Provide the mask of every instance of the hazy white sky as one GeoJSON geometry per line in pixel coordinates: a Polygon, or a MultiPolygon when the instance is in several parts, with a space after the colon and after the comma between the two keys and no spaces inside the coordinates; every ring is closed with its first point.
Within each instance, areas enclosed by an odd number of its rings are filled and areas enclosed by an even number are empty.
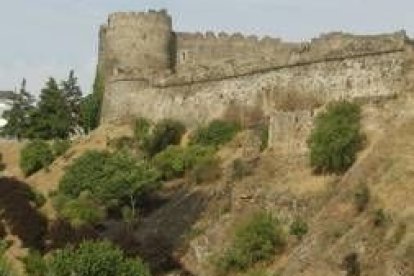
{"type": "Polygon", "coordinates": [[[115,11],[139,10],[167,8],[172,16],[175,30],[182,31],[204,31],[209,30],[234,32],[239,31],[249,34],[266,34],[289,40],[305,40],[318,35],[322,32],[336,31],[340,30],[359,33],[373,33],[390,32],[406,29],[409,35],[414,34],[414,0],[409,0],[0,0],[0,90],[13,89],[18,86],[23,77],[27,78],[29,89],[36,95],[49,75],[60,79],[66,76],[72,67],[79,77],[84,91],[89,91],[95,70],[98,28],[100,24],[105,22],[108,13],[115,11]]]}

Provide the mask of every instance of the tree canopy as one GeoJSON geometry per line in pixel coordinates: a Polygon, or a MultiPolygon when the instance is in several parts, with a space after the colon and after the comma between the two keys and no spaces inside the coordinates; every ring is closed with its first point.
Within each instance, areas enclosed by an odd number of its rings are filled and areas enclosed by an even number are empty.
{"type": "Polygon", "coordinates": [[[15,95],[11,109],[4,112],[3,117],[7,122],[2,131],[2,135],[19,139],[23,138],[36,139],[66,139],[74,134],[82,133],[87,133],[97,127],[99,123],[101,100],[103,95],[104,85],[102,77],[97,73],[95,82],[92,93],[83,97],[75,72],[71,70],[66,80],[58,82],[52,77],[49,78],[41,90],[37,104],[34,97],[26,90],[26,81],[23,79],[19,92],[15,95]]]}
{"type": "Polygon", "coordinates": [[[13,99],[13,103],[11,109],[4,112],[2,117],[7,120],[7,124],[3,127],[2,132],[3,135],[20,139],[26,136],[27,130],[30,126],[30,115],[34,108],[34,98],[26,89],[26,81],[27,80],[23,79],[19,92],[13,99]]]}

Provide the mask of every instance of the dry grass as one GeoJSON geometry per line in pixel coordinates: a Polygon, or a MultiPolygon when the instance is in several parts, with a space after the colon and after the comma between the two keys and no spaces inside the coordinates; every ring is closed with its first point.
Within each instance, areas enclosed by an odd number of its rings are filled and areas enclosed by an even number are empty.
{"type": "Polygon", "coordinates": [[[19,157],[20,151],[24,144],[23,142],[14,141],[10,140],[1,140],[0,143],[0,152],[2,156],[2,162],[6,165],[5,170],[2,175],[9,176],[13,176],[21,178],[23,177],[23,174],[20,169],[19,164],[19,157]]]}

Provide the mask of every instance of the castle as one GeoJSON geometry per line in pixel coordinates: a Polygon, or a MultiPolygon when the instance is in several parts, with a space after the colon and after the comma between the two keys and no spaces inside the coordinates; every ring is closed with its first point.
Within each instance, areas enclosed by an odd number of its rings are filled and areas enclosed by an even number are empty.
{"type": "Polygon", "coordinates": [[[330,101],[341,99],[352,99],[369,100],[393,97],[407,90],[411,75],[412,43],[403,31],[391,34],[362,36],[340,33],[325,34],[306,43],[289,43],[273,38],[246,37],[240,34],[212,33],[180,33],[173,30],[171,18],[165,10],[159,11],[115,13],[110,15],[107,24],[101,27],[100,34],[98,69],[105,79],[105,88],[101,121],[106,122],[130,116],[141,116],[154,119],[173,118],[192,126],[220,117],[231,107],[260,109],[270,120],[270,146],[282,145],[286,150],[301,151],[306,148],[304,136],[309,132],[315,109],[330,101]]]}

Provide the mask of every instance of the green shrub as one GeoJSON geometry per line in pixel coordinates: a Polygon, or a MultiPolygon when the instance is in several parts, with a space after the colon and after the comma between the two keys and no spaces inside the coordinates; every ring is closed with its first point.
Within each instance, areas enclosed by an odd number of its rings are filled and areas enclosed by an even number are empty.
{"type": "Polygon", "coordinates": [[[49,144],[43,141],[39,140],[34,141],[30,142],[22,148],[20,155],[20,166],[25,176],[28,176],[51,164],[54,160],[54,156],[51,148],[49,144]]]}
{"type": "Polygon", "coordinates": [[[197,184],[209,182],[211,182],[217,179],[221,176],[221,169],[219,165],[219,160],[212,156],[202,159],[201,159],[194,165],[190,174],[192,181],[197,184]]]}
{"type": "Polygon", "coordinates": [[[182,147],[178,146],[169,146],[163,151],[154,156],[153,161],[155,167],[162,173],[163,179],[168,180],[181,177],[183,176],[186,169],[186,149],[182,147]]]}
{"type": "Polygon", "coordinates": [[[44,276],[46,271],[47,271],[47,266],[46,262],[43,258],[43,257],[39,252],[35,251],[29,251],[29,253],[25,258],[24,256],[23,261],[27,275],[34,276],[44,276]]]}
{"type": "Polygon", "coordinates": [[[355,204],[357,208],[358,211],[361,212],[365,210],[370,200],[370,191],[367,185],[363,184],[365,185],[360,185],[354,195],[355,197],[355,204]]]}
{"type": "Polygon", "coordinates": [[[268,260],[276,254],[281,252],[284,248],[285,244],[285,240],[282,228],[279,221],[271,216],[272,215],[262,212],[260,212],[251,217],[248,221],[237,229],[235,235],[232,245],[219,260],[218,265],[219,270],[223,272],[228,272],[232,270],[244,270],[250,267],[260,261],[268,260]]]}
{"type": "Polygon", "coordinates": [[[295,219],[290,226],[290,234],[298,237],[298,239],[302,239],[303,236],[307,234],[308,230],[308,227],[307,222],[301,219],[295,219]]]}
{"type": "Polygon", "coordinates": [[[158,187],[159,182],[158,180],[160,176],[157,170],[149,166],[147,163],[140,161],[125,153],[120,152],[114,153],[94,151],[88,151],[75,161],[67,169],[59,184],[59,194],[67,196],[72,199],[78,198],[81,193],[85,191],[89,191],[94,199],[108,207],[122,206],[136,200],[142,194],[158,187]]]}
{"type": "Polygon", "coordinates": [[[232,140],[237,133],[240,129],[240,125],[234,122],[221,120],[214,120],[206,126],[198,128],[195,132],[191,139],[191,144],[197,144],[209,146],[213,146],[218,147],[216,146],[222,145],[232,140]]]}
{"type": "Polygon", "coordinates": [[[0,276],[9,276],[16,275],[12,269],[10,264],[8,260],[5,257],[6,250],[8,249],[8,243],[2,240],[0,242],[0,276]]]}
{"type": "Polygon", "coordinates": [[[208,146],[192,145],[186,148],[185,157],[186,166],[189,171],[190,169],[190,175],[193,181],[198,184],[204,182],[212,181],[216,179],[220,176],[221,172],[219,165],[219,159],[215,155],[215,148],[208,146]]]}
{"type": "Polygon", "coordinates": [[[134,123],[134,136],[136,140],[141,141],[146,138],[149,133],[150,128],[151,126],[150,122],[146,119],[142,117],[137,117],[134,123]]]}
{"type": "Polygon", "coordinates": [[[52,146],[52,150],[55,157],[58,157],[64,154],[70,148],[71,144],[72,143],[68,140],[55,140],[52,146]]]}
{"type": "Polygon", "coordinates": [[[355,161],[357,152],[360,148],[362,143],[363,137],[360,132],[360,107],[356,104],[345,102],[340,102],[329,105],[326,112],[320,114],[317,118],[309,140],[311,166],[318,172],[326,172],[341,173],[347,170],[355,161]]]}
{"type": "Polygon", "coordinates": [[[386,222],[387,218],[385,213],[383,209],[376,209],[373,215],[373,221],[375,226],[378,227],[383,226],[386,222]]]}
{"type": "Polygon", "coordinates": [[[37,208],[41,208],[46,202],[46,198],[44,195],[33,188],[31,188],[28,195],[27,196],[28,199],[35,203],[35,204],[37,208]]]}
{"type": "Polygon", "coordinates": [[[152,157],[165,149],[170,145],[177,145],[180,143],[182,136],[185,132],[185,127],[182,123],[172,120],[166,119],[159,122],[155,125],[153,130],[151,134],[147,136],[143,142],[142,146],[149,156],[152,157]]]}
{"type": "Polygon", "coordinates": [[[150,276],[149,268],[139,259],[126,258],[121,250],[110,243],[105,241],[99,242],[85,241],[76,249],[68,247],[64,249],[55,251],[46,259],[47,263],[47,271],[43,274],[46,275],[73,276],[71,275],[110,276],[118,275],[121,276],[150,276]]]}
{"type": "Polygon", "coordinates": [[[190,171],[200,167],[207,164],[207,162],[212,161],[214,157],[215,152],[213,148],[209,147],[202,146],[196,145],[186,147],[174,146],[170,146],[166,149],[155,156],[153,159],[154,166],[162,173],[164,179],[168,180],[176,178],[183,177],[186,171],[190,171]]]}
{"type": "Polygon", "coordinates": [[[90,193],[85,191],[80,194],[78,198],[74,199],[62,199],[60,208],[57,208],[62,218],[66,219],[76,228],[91,224],[95,224],[103,220],[106,216],[106,211],[104,207],[100,206],[98,202],[95,201],[90,193]]]}

